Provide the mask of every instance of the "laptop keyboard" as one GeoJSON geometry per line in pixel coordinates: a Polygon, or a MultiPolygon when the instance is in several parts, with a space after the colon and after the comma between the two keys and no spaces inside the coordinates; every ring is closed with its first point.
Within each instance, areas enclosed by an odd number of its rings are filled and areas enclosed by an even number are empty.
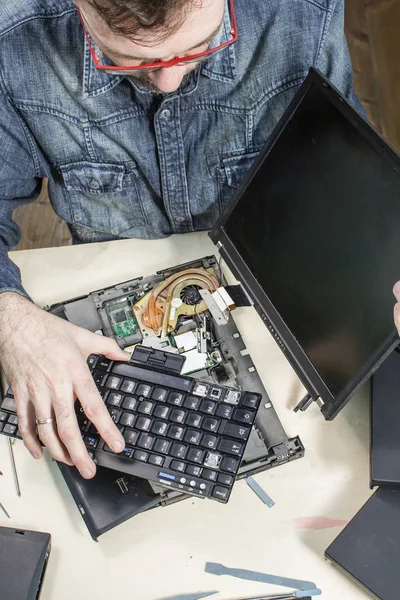
{"type": "MultiPolygon", "coordinates": [[[[261,395],[206,382],[176,374],[172,374],[132,363],[114,362],[104,357],[91,355],[87,361],[93,378],[113,420],[123,435],[126,445],[121,454],[115,454],[103,441],[90,421],[85,416],[79,402],[76,403],[77,418],[84,442],[93,459],[100,465],[156,482],[161,485],[200,497],[207,497],[224,503],[228,501],[261,399],[261,395]]],[[[18,424],[12,392],[10,389],[0,406],[0,432],[15,437],[19,437],[18,424]]]]}

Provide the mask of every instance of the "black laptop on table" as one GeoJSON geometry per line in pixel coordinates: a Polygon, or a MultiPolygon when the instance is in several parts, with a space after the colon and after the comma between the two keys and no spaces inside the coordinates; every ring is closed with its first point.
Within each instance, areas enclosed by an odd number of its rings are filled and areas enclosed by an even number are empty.
{"type": "Polygon", "coordinates": [[[387,488],[380,488],[361,509],[326,551],[326,557],[359,584],[374,597],[380,600],[397,600],[400,596],[400,490],[394,490],[387,488]]]}
{"type": "MultiPolygon", "coordinates": [[[[297,409],[304,411],[315,401],[326,419],[332,420],[397,345],[398,337],[393,321],[393,285],[400,277],[400,161],[398,156],[369,124],[321,74],[312,69],[223,216],[210,234],[222,258],[237,278],[238,286],[230,291],[233,297],[214,297],[215,289],[186,274],[186,285],[175,290],[174,304],[167,313],[174,330],[163,325],[159,331],[148,331],[159,307],[165,315],[165,298],[156,297],[149,310],[149,296],[178,274],[193,269],[225,288],[215,257],[202,257],[196,264],[182,265],[151,276],[120,284],[50,308],[55,314],[95,331],[114,337],[122,347],[148,344],[158,352],[183,356],[189,366],[189,376],[204,381],[208,404],[213,389],[224,386],[257,393],[262,397],[250,437],[240,448],[241,464],[236,476],[247,463],[248,472],[279,464],[300,456],[303,450],[298,438],[287,438],[249,357],[244,358],[243,348],[236,343],[241,337],[229,313],[228,326],[218,319],[222,309],[252,303],[307,390],[307,394],[297,409]],[[244,459],[252,440],[263,457],[244,459]]],[[[130,473],[136,455],[124,457],[109,456],[106,466],[130,473]]],[[[153,479],[152,488],[162,496],[168,486],[153,479]]],[[[95,432],[85,423],[88,447],[95,432]]],[[[186,497],[178,485],[169,493],[186,497]]],[[[210,470],[219,475],[218,459],[210,470]]],[[[4,425],[3,432],[13,435],[10,428],[4,425]]],[[[115,366],[106,365],[109,377],[115,366]]],[[[130,417],[123,415],[125,422],[130,423],[130,417]]],[[[133,403],[127,411],[134,414],[133,403]]]]}
{"type": "Polygon", "coordinates": [[[39,600],[46,571],[51,548],[51,537],[48,533],[3,527],[0,527],[0,568],[1,572],[0,583],[0,600],[39,600]]]}

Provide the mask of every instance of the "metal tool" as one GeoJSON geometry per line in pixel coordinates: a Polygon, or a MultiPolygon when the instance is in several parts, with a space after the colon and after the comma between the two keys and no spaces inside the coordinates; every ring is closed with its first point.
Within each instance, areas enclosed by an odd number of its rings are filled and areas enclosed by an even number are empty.
{"type": "Polygon", "coordinates": [[[14,478],[17,494],[20,498],[21,492],[18,477],[13,450],[13,444],[14,444],[16,440],[14,439],[8,438],[9,442],[9,445],[10,455],[12,467],[14,478]]]}
{"type": "Polygon", "coordinates": [[[4,506],[0,503],[0,508],[5,514],[10,520],[11,518],[9,514],[6,510],[4,506]]]}
{"type": "Polygon", "coordinates": [[[215,594],[220,593],[217,591],[210,591],[212,592],[196,593],[190,594],[186,594],[165,598],[162,600],[200,600],[215,594]]]}
{"type": "Polygon", "coordinates": [[[249,476],[245,478],[246,482],[256,495],[270,508],[272,508],[275,504],[274,500],[270,497],[262,487],[254,480],[252,476],[249,476]]]}
{"type": "MultiPolygon", "coordinates": [[[[302,592],[307,591],[306,596],[317,595],[321,594],[314,582],[298,580],[270,574],[255,572],[250,570],[230,568],[218,563],[206,562],[205,567],[205,572],[219,576],[226,575],[246,580],[296,589],[302,592]],[[314,590],[312,595],[309,590],[314,590]]],[[[292,592],[292,597],[296,592],[292,592]]]]}
{"type": "Polygon", "coordinates": [[[276,594],[270,595],[266,595],[248,598],[243,598],[239,600],[295,600],[301,598],[304,600],[308,600],[311,596],[309,591],[299,591],[297,592],[287,593],[275,595],[276,594]]]}

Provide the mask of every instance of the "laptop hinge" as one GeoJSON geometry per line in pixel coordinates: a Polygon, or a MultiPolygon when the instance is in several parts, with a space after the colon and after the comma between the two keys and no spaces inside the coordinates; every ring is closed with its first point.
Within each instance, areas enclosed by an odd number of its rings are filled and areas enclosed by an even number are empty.
{"type": "Polygon", "coordinates": [[[170,353],[148,347],[137,345],[132,353],[130,361],[136,364],[149,367],[163,372],[174,374],[180,374],[186,358],[185,356],[170,353]]]}
{"type": "Polygon", "coordinates": [[[304,397],[297,405],[294,409],[294,412],[300,412],[298,411],[304,412],[311,406],[314,401],[314,400],[310,394],[306,394],[304,397]]]}
{"type": "Polygon", "coordinates": [[[294,409],[294,413],[299,411],[304,412],[313,404],[314,400],[320,409],[324,406],[324,402],[321,397],[318,397],[314,399],[310,394],[306,394],[306,395],[298,404],[294,409]]]}

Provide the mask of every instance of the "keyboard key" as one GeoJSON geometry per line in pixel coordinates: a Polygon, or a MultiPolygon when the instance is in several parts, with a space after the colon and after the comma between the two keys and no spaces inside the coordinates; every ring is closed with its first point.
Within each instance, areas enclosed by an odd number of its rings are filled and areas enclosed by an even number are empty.
{"type": "Polygon", "coordinates": [[[220,454],[212,452],[208,452],[204,460],[204,466],[214,469],[217,469],[221,463],[223,456],[220,454]]]}
{"type": "Polygon", "coordinates": [[[244,445],[238,442],[233,441],[228,439],[222,439],[219,444],[219,448],[218,449],[222,452],[236,455],[237,456],[241,456],[244,450],[244,445]]]}
{"type": "Polygon", "coordinates": [[[105,386],[110,389],[118,390],[121,383],[121,378],[113,375],[109,375],[105,383],[105,386]]]}
{"type": "Polygon", "coordinates": [[[259,397],[257,395],[249,393],[246,393],[244,398],[243,405],[249,408],[256,409],[258,408],[259,401],[259,397]]]}
{"type": "Polygon", "coordinates": [[[132,380],[127,379],[125,380],[124,380],[121,386],[121,391],[126,393],[129,394],[133,394],[135,389],[137,385],[137,382],[132,380]]]}
{"type": "Polygon", "coordinates": [[[14,398],[8,397],[6,396],[3,400],[1,404],[1,408],[7,411],[14,412],[16,412],[16,404],[14,398]]]}
{"type": "Polygon", "coordinates": [[[169,393],[168,403],[177,406],[181,406],[183,403],[184,397],[182,393],[174,391],[173,391],[169,393]]]}
{"type": "Polygon", "coordinates": [[[204,413],[214,415],[217,406],[216,403],[210,400],[203,400],[200,407],[200,411],[204,413]]]}
{"type": "Polygon", "coordinates": [[[209,389],[209,386],[203,383],[197,382],[194,387],[193,392],[193,394],[195,394],[202,397],[206,397],[209,389]]]}
{"type": "Polygon", "coordinates": [[[218,475],[218,482],[225,485],[230,486],[233,484],[234,480],[234,479],[231,475],[227,475],[222,473],[218,475]]]}
{"type": "Polygon", "coordinates": [[[146,398],[147,398],[150,396],[152,388],[153,387],[147,384],[141,383],[138,387],[136,393],[138,396],[142,396],[146,398]]]}
{"type": "Polygon", "coordinates": [[[142,462],[146,462],[148,458],[149,454],[143,450],[136,450],[134,453],[133,457],[137,460],[142,462]]]}
{"type": "Polygon", "coordinates": [[[154,444],[156,438],[153,436],[148,434],[142,433],[139,438],[137,445],[141,448],[148,450],[151,450],[154,444]]]}
{"type": "Polygon", "coordinates": [[[181,441],[183,438],[184,433],[184,429],[181,427],[176,425],[172,425],[169,430],[168,437],[181,441]]]}
{"type": "Polygon", "coordinates": [[[137,404],[137,400],[135,397],[131,396],[126,396],[124,401],[123,402],[122,407],[127,410],[132,411],[134,411],[136,408],[137,404]]]}
{"type": "Polygon", "coordinates": [[[210,392],[210,396],[212,399],[219,400],[222,394],[222,390],[218,388],[212,388],[210,392]]]}
{"type": "Polygon", "coordinates": [[[121,456],[128,458],[132,458],[133,453],[133,449],[129,447],[125,447],[121,454],[121,456]]]}
{"type": "Polygon", "coordinates": [[[186,474],[194,476],[199,477],[201,473],[202,469],[200,466],[192,465],[188,465],[186,469],[186,474]]]}
{"type": "Polygon", "coordinates": [[[166,399],[168,394],[168,390],[159,387],[155,387],[151,396],[152,399],[160,402],[164,402],[166,399]]]}
{"type": "Polygon", "coordinates": [[[0,421],[0,432],[3,431],[3,430],[5,423],[0,421]]]}
{"type": "Polygon", "coordinates": [[[193,410],[197,411],[200,405],[201,401],[202,400],[198,397],[190,395],[188,395],[184,402],[184,407],[193,410]]]}
{"type": "Polygon", "coordinates": [[[100,387],[103,386],[107,378],[107,374],[103,371],[94,370],[92,373],[92,376],[96,386],[100,387]]]}
{"type": "Polygon", "coordinates": [[[83,440],[85,444],[86,445],[93,448],[96,448],[98,444],[99,439],[91,436],[85,436],[83,439],[83,440]]]}
{"type": "Polygon", "coordinates": [[[230,419],[232,416],[234,408],[233,407],[233,406],[222,404],[218,406],[216,413],[216,415],[225,419],[230,419]]]}
{"type": "Polygon", "coordinates": [[[136,431],[128,429],[126,429],[123,434],[123,436],[127,444],[134,446],[140,434],[136,431]]]}
{"type": "Polygon", "coordinates": [[[167,406],[157,405],[154,411],[154,416],[158,418],[165,419],[167,419],[169,413],[171,409],[167,406]]]}
{"type": "Polygon", "coordinates": [[[224,401],[226,403],[234,405],[238,405],[240,401],[242,395],[240,391],[234,390],[228,390],[225,396],[224,401]]]}
{"type": "Polygon", "coordinates": [[[231,422],[226,424],[223,434],[238,439],[243,440],[247,440],[249,434],[252,428],[239,425],[231,422]]]}
{"type": "Polygon", "coordinates": [[[203,422],[202,426],[202,430],[203,429],[207,431],[217,432],[218,430],[219,425],[221,421],[217,419],[210,417],[206,417],[203,422]]]}
{"type": "Polygon", "coordinates": [[[2,411],[0,413],[0,421],[6,421],[7,419],[8,414],[2,411]]]}
{"type": "Polygon", "coordinates": [[[229,489],[225,487],[218,485],[216,485],[212,493],[212,496],[219,499],[224,501],[228,498],[229,494],[229,489]]]}
{"type": "Polygon", "coordinates": [[[115,392],[112,392],[108,395],[107,400],[107,404],[111,406],[118,407],[122,404],[123,395],[115,392]]]}
{"type": "Polygon", "coordinates": [[[200,414],[196,413],[189,413],[187,418],[186,423],[187,426],[200,428],[201,423],[203,418],[200,414]]]}
{"type": "Polygon", "coordinates": [[[183,472],[185,471],[186,463],[185,463],[181,461],[173,460],[170,465],[170,469],[173,470],[184,473],[183,472]]]}
{"type": "Polygon", "coordinates": [[[218,473],[215,471],[214,471],[207,469],[203,469],[202,476],[204,479],[215,482],[217,481],[218,473]]]}
{"type": "Polygon", "coordinates": [[[78,414],[77,417],[78,426],[80,430],[81,431],[87,434],[92,426],[91,422],[82,414],[78,414]]]}
{"type": "Polygon", "coordinates": [[[18,419],[17,415],[10,415],[8,419],[8,423],[12,425],[18,425],[18,419]]]}
{"type": "Polygon", "coordinates": [[[133,428],[136,417],[133,413],[124,412],[121,417],[119,422],[121,426],[133,428]]]}
{"type": "Polygon", "coordinates": [[[187,413],[185,411],[177,409],[173,409],[171,412],[169,419],[174,422],[180,423],[183,424],[187,413]]]}
{"type": "Polygon", "coordinates": [[[95,355],[90,355],[87,360],[87,363],[88,365],[91,370],[95,369],[97,363],[99,359],[99,357],[95,355]]]}
{"type": "Polygon", "coordinates": [[[188,448],[188,447],[182,444],[180,444],[174,443],[170,451],[170,455],[176,458],[183,459],[185,458],[188,448]]]}
{"type": "Polygon", "coordinates": [[[152,423],[150,419],[146,417],[140,416],[142,417],[139,417],[136,424],[136,428],[142,431],[149,431],[152,423]]]}
{"type": "Polygon", "coordinates": [[[153,403],[149,401],[141,401],[137,409],[137,412],[140,413],[150,415],[152,414],[154,407],[154,403],[153,403]]]}
{"type": "Polygon", "coordinates": [[[112,362],[111,360],[103,356],[99,356],[98,359],[96,366],[97,369],[100,370],[104,371],[108,371],[112,362]]]}
{"type": "Polygon", "coordinates": [[[162,457],[157,455],[151,454],[149,460],[148,459],[149,464],[152,464],[160,467],[163,466],[165,459],[162,457]]]}
{"type": "Polygon", "coordinates": [[[193,462],[201,464],[203,460],[205,452],[203,450],[195,448],[190,448],[190,449],[187,455],[187,460],[193,462]]]}
{"type": "Polygon", "coordinates": [[[171,446],[172,442],[166,440],[162,440],[160,439],[158,440],[157,440],[154,446],[154,451],[164,454],[168,454],[169,449],[171,446]]]}
{"type": "Polygon", "coordinates": [[[100,395],[105,402],[110,392],[110,390],[102,386],[98,385],[97,388],[100,395]]]}
{"type": "Polygon", "coordinates": [[[186,432],[185,437],[185,442],[187,442],[191,444],[198,445],[200,442],[202,434],[199,430],[188,429],[186,432]]]}
{"type": "Polygon", "coordinates": [[[227,457],[226,457],[222,460],[221,469],[221,470],[225,471],[229,473],[236,473],[237,469],[239,465],[239,461],[235,459],[227,457]]]}
{"type": "Polygon", "coordinates": [[[167,432],[169,424],[165,422],[161,421],[154,421],[151,430],[153,434],[165,436],[167,432]]]}
{"type": "Polygon", "coordinates": [[[210,492],[213,484],[207,483],[203,481],[199,485],[200,490],[206,495],[209,495],[210,492]]]}
{"type": "Polygon", "coordinates": [[[118,423],[122,412],[121,410],[114,408],[110,407],[112,408],[109,408],[109,412],[111,417],[114,422],[114,423],[118,423]]]}
{"type": "Polygon", "coordinates": [[[9,424],[5,424],[4,429],[3,427],[3,432],[12,435],[14,435],[17,429],[18,428],[14,425],[9,424]]]}
{"type": "Polygon", "coordinates": [[[254,419],[255,413],[252,411],[244,409],[236,409],[233,416],[234,420],[235,420],[241,423],[248,424],[252,424],[252,423],[254,419]]]}
{"type": "Polygon", "coordinates": [[[204,434],[200,445],[203,447],[210,449],[216,449],[218,442],[218,438],[215,436],[208,434],[204,434]]]}

